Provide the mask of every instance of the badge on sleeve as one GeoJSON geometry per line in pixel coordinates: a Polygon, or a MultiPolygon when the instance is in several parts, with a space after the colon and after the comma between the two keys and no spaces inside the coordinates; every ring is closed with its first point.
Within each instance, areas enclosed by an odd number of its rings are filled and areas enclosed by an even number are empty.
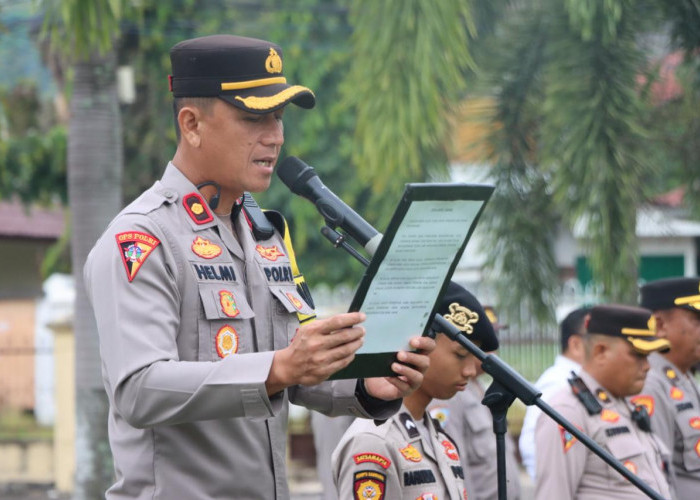
{"type": "Polygon", "coordinates": [[[358,465],[362,463],[368,463],[366,462],[374,463],[380,466],[385,469],[389,468],[392,461],[380,454],[369,452],[355,454],[353,457],[354,462],[358,465]]]}
{"type": "Polygon", "coordinates": [[[385,493],[386,477],[384,474],[374,471],[359,471],[354,473],[353,482],[354,500],[383,500],[385,493]]]}
{"type": "Polygon", "coordinates": [[[574,445],[577,440],[575,436],[562,426],[558,425],[559,429],[563,447],[565,453],[574,445]]]}
{"type": "Polygon", "coordinates": [[[115,236],[120,252],[121,258],[126,270],[128,281],[132,282],[138,271],[152,251],[159,245],[160,241],[156,238],[146,233],[135,231],[129,231],[116,234],[115,236]]]}

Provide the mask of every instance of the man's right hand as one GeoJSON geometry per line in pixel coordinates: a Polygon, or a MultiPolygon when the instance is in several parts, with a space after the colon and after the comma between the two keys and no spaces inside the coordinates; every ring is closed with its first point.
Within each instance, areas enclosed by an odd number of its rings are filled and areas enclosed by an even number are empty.
{"type": "Polygon", "coordinates": [[[272,364],[266,385],[268,395],[272,395],[292,385],[315,385],[324,381],[332,374],[345,367],[354,359],[355,353],[362,345],[365,332],[364,327],[358,325],[367,317],[361,312],[339,314],[325,319],[318,319],[299,328],[289,346],[284,349],[275,352],[272,364]]]}

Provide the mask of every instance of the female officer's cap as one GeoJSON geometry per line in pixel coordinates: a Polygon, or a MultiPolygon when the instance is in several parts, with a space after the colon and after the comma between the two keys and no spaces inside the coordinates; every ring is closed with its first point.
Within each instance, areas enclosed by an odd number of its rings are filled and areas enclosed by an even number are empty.
{"type": "Polygon", "coordinates": [[[267,41],[230,35],[213,35],[183,41],[173,46],[170,52],[172,71],[170,77],[170,88],[175,98],[184,97],[218,97],[239,108],[252,113],[262,114],[271,112],[283,107],[290,102],[308,109],[315,105],[315,96],[311,90],[302,86],[288,84],[283,74],[282,49],[277,45],[267,41]]]}

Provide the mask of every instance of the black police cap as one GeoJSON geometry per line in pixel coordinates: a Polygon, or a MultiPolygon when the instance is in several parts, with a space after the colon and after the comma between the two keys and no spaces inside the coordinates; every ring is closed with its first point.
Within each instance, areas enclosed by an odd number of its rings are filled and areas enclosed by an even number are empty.
{"type": "Polygon", "coordinates": [[[450,282],[446,291],[440,302],[437,312],[466,335],[473,342],[480,342],[480,348],[487,352],[497,350],[500,345],[495,333],[494,328],[483,307],[473,294],[454,282],[450,282]]]}
{"type": "Polygon", "coordinates": [[[172,71],[170,78],[170,87],[174,97],[218,97],[241,109],[258,114],[273,112],[291,102],[309,110],[315,103],[315,96],[311,90],[302,86],[288,84],[283,74],[282,49],[277,45],[267,41],[230,35],[212,35],[183,41],[173,46],[170,52],[172,71]]]}
{"type": "Polygon", "coordinates": [[[592,307],[586,321],[586,331],[591,334],[598,334],[625,339],[630,342],[635,350],[643,354],[648,354],[655,351],[668,351],[670,347],[668,340],[656,336],[656,330],[655,319],[650,310],[638,307],[613,304],[608,305],[599,305],[592,307]]]}
{"type": "Polygon", "coordinates": [[[641,287],[641,306],[654,311],[676,308],[682,308],[694,311],[700,311],[700,278],[696,277],[690,278],[672,278],[653,281],[646,284],[641,287]]]}

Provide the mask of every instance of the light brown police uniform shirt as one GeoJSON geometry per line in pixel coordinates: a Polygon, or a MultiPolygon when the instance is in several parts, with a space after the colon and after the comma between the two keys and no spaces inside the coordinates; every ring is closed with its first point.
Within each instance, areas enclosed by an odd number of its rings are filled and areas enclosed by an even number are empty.
{"type": "Polygon", "coordinates": [[[672,479],[677,497],[681,500],[694,500],[700,497],[700,395],[697,384],[691,376],[682,372],[661,354],[654,353],[649,356],[650,368],[642,393],[638,398],[650,404],[652,429],[672,452],[672,479]]]}
{"type": "MultiPolygon", "coordinates": [[[[671,498],[664,462],[668,462],[668,452],[663,444],[654,434],[640,430],[631,418],[631,405],[626,399],[613,397],[591,376],[582,369],[580,376],[602,406],[602,412],[591,416],[569,387],[563,389],[550,400],[550,405],[569,421],[610,453],[664,498],[671,498]]],[[[599,500],[606,499],[637,499],[646,497],[641,491],[545,414],[538,419],[535,434],[536,456],[536,481],[535,498],[539,500],[564,499],[599,500]]]]}
{"type": "Polygon", "coordinates": [[[467,496],[463,482],[464,476],[457,447],[452,439],[426,414],[423,420],[430,438],[423,436],[407,409],[403,406],[396,415],[379,425],[371,420],[356,419],[346,432],[332,455],[332,471],[339,499],[378,500],[438,500],[465,500],[467,496]]]}
{"type": "Polygon", "coordinates": [[[235,237],[209,210],[194,186],[173,164],[169,164],[162,179],[127,207],[110,224],[89,255],[84,271],[87,293],[95,312],[99,334],[103,379],[110,404],[108,420],[110,444],[114,458],[116,481],[107,493],[107,499],[284,499],[289,497],[285,471],[286,428],[288,400],[329,414],[352,414],[365,417],[388,418],[400,406],[400,400],[387,404],[369,415],[355,395],[356,380],[328,382],[316,387],[292,387],[268,398],[265,386],[275,350],[288,346],[299,324],[297,314],[314,312],[294,286],[287,249],[279,232],[265,241],[256,241],[244,217],[238,216],[234,223],[235,237]]]}
{"type": "MultiPolygon", "coordinates": [[[[498,497],[496,436],[493,431],[493,420],[489,408],[480,403],[484,395],[484,388],[478,379],[469,382],[465,390],[457,393],[454,397],[448,400],[433,400],[428,408],[430,413],[457,442],[465,475],[465,483],[470,500],[491,500],[498,497]]],[[[515,445],[510,434],[506,433],[506,490],[508,500],[518,500],[521,495],[519,475],[519,465],[515,452],[515,445]]]]}

